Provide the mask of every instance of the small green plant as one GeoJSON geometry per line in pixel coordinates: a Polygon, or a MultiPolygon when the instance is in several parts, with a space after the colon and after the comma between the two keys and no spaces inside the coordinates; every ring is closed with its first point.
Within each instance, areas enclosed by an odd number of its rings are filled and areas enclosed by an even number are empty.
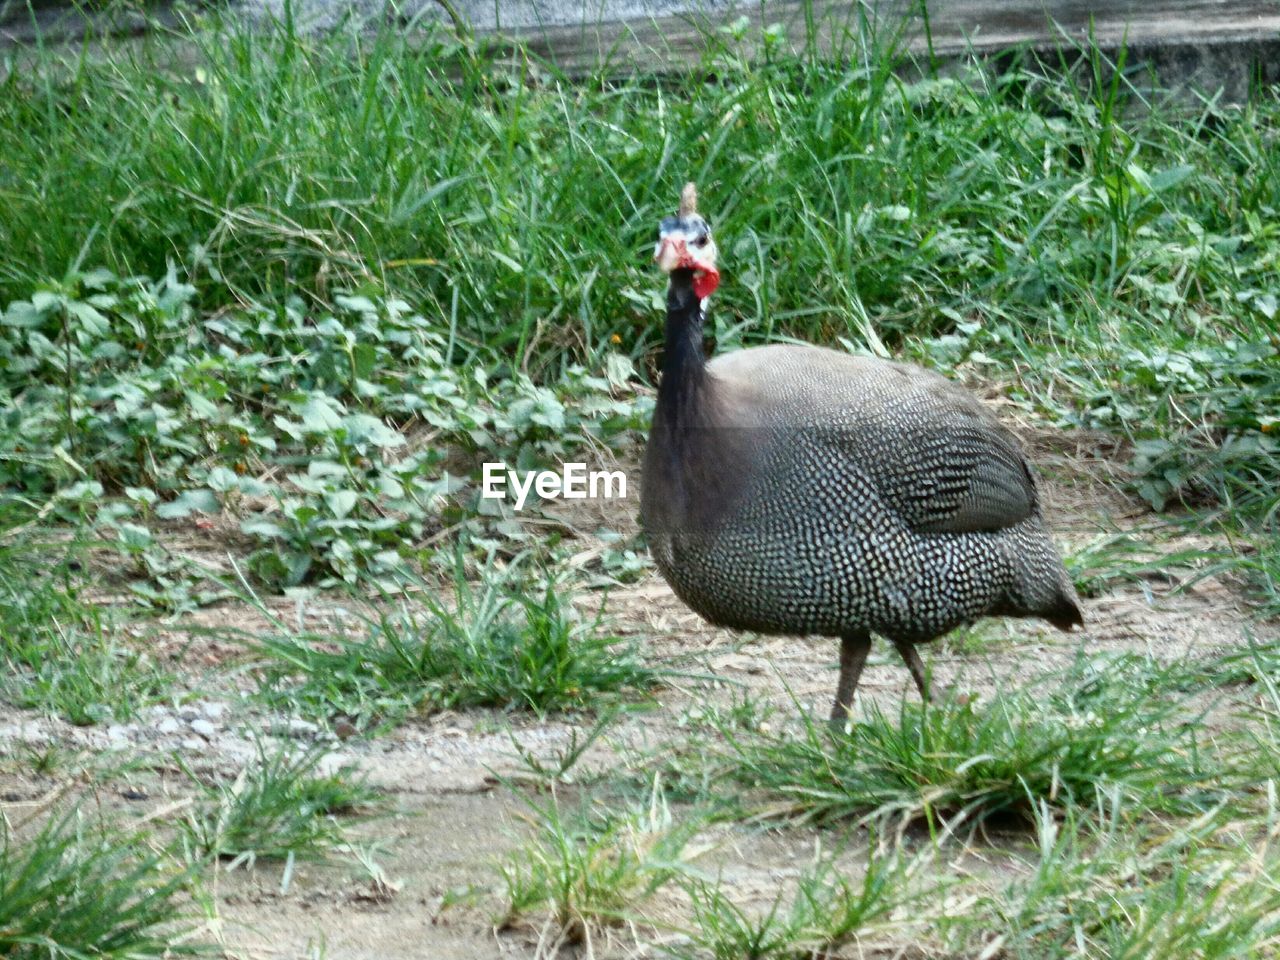
{"type": "Polygon", "coordinates": [[[174,680],[147,654],[122,643],[119,629],[102,609],[80,598],[87,552],[78,543],[43,544],[9,533],[0,533],[0,697],[10,702],[61,717],[77,725],[90,725],[109,720],[127,720],[135,717],[140,709],[162,698],[174,680]]]}
{"type": "Polygon", "coordinates": [[[1006,650],[1014,644],[1014,636],[1007,624],[989,620],[983,620],[956,630],[942,638],[946,651],[965,657],[978,657],[1006,650]]]}
{"type": "Polygon", "coordinates": [[[20,771],[28,776],[47,777],[54,777],[79,760],[82,756],[56,743],[49,743],[40,745],[25,745],[22,750],[6,759],[1,769],[10,773],[20,771]]]}
{"type": "Polygon", "coordinates": [[[762,700],[748,688],[733,690],[728,703],[717,703],[713,701],[700,701],[688,707],[680,719],[681,726],[718,728],[722,726],[743,731],[764,730],[779,711],[774,705],[762,700]]]}
{"type": "Polygon", "coordinates": [[[646,803],[619,811],[597,811],[577,822],[567,822],[554,795],[544,806],[528,801],[538,835],[499,868],[506,904],[502,925],[511,926],[549,912],[562,943],[577,943],[589,938],[592,930],[620,925],[661,888],[685,872],[698,851],[689,845],[698,826],[696,818],[676,823],[657,780],[653,780],[646,803]]]}
{"type": "Polygon", "coordinates": [[[1083,956],[1132,957],[1195,957],[1210,960],[1259,955],[1271,951],[1280,937],[1280,888],[1275,884],[1276,854],[1268,845],[1256,846],[1230,804],[1209,810],[1194,820],[1151,825],[1124,811],[1125,802],[1114,796],[1102,798],[1095,817],[1080,811],[1060,811],[1043,801],[1034,806],[1035,850],[1014,864],[1015,879],[979,899],[975,907],[945,922],[951,947],[959,951],[1040,960],[1062,960],[1083,956]]]}
{"type": "Polygon", "coordinates": [[[569,742],[561,749],[552,753],[551,762],[544,760],[523,744],[514,731],[509,731],[513,749],[528,775],[542,785],[547,786],[558,783],[571,783],[578,779],[572,772],[582,758],[614,722],[622,707],[616,706],[601,712],[589,729],[582,731],[575,727],[570,732],[569,742]]]}
{"type": "Polygon", "coordinates": [[[272,748],[259,743],[257,755],[230,783],[198,781],[199,797],[194,809],[180,825],[189,850],[196,858],[214,857],[231,861],[233,866],[265,859],[321,857],[346,841],[344,819],[367,811],[378,803],[378,794],[347,770],[323,774],[317,769],[327,753],[321,744],[299,752],[288,744],[272,748]]]}
{"type": "Polygon", "coordinates": [[[59,635],[56,642],[44,648],[46,659],[34,670],[7,678],[0,686],[0,692],[19,706],[59,716],[78,726],[88,726],[111,720],[124,721],[136,718],[143,706],[161,701],[173,684],[173,677],[158,667],[147,655],[124,648],[101,638],[72,633],[59,635]]]}
{"type": "Polygon", "coordinates": [[[656,674],[640,661],[634,648],[601,631],[601,619],[582,620],[554,582],[529,589],[514,574],[488,570],[479,585],[469,585],[461,569],[455,570],[452,606],[429,597],[367,622],[363,637],[289,637],[264,640],[262,649],[269,659],[263,669],[262,694],[269,702],[293,704],[309,715],[328,720],[341,715],[363,727],[397,720],[410,711],[480,706],[543,711],[589,707],[604,694],[652,686],[656,674]]]}
{"type": "Polygon", "coordinates": [[[154,530],[163,524],[201,523],[203,517],[226,512],[253,545],[247,568],[270,588],[364,580],[391,589],[405,581],[419,544],[446,524],[446,515],[469,509],[470,486],[445,472],[446,443],[469,455],[482,450],[526,466],[564,456],[574,445],[622,440],[640,427],[650,403],[635,394],[630,360],[609,352],[602,377],[572,364],[552,388],[518,374],[491,382],[482,374],[467,378],[448,362],[445,334],[402,300],[372,288],[360,293],[338,293],[318,317],[291,299],[279,310],[253,305],[198,325],[192,322],[196,286],[179,281],[172,268],[164,279],[120,278],[105,270],[71,274],[61,283],[0,309],[0,395],[16,399],[0,416],[0,481],[55,500],[61,516],[94,519],[100,533],[127,559],[131,590],[144,603],[173,612],[218,598],[161,546],[154,530]],[[416,419],[430,424],[440,441],[411,452],[399,426],[416,419]],[[157,350],[155,341],[180,341],[173,351],[157,350]],[[124,495],[104,499],[108,488],[124,495]]]}
{"type": "Polygon", "coordinates": [[[1280,675],[1280,641],[1260,641],[1250,632],[1246,632],[1246,645],[1214,656],[1200,659],[1187,664],[1188,684],[1205,688],[1217,686],[1256,684],[1264,695],[1269,691],[1268,684],[1273,682],[1272,678],[1280,675]]]}
{"type": "Polygon", "coordinates": [[[793,888],[780,891],[762,910],[742,907],[722,881],[690,880],[685,885],[693,908],[688,949],[678,947],[672,951],[675,957],[708,958],[715,960],[787,960],[844,955],[839,951],[854,944],[866,950],[867,940],[904,924],[894,921],[893,914],[912,901],[942,894],[938,887],[928,891],[912,888],[912,870],[895,854],[878,854],[872,850],[860,881],[851,881],[833,856],[822,857],[802,871],[793,888]]]}
{"type": "Polygon", "coordinates": [[[1250,761],[1238,737],[1223,733],[1212,746],[1199,728],[1206,707],[1193,708],[1186,670],[1180,665],[1165,667],[1141,657],[1081,657],[1070,669],[1037,676],[1021,687],[986,698],[945,698],[926,706],[905,699],[894,715],[868,703],[846,733],[804,716],[801,729],[749,735],[723,726],[724,745],[710,759],[726,782],[760,791],[772,811],[822,822],[849,817],[894,817],[960,824],[997,816],[1026,817],[1041,800],[1063,807],[1091,805],[1099,793],[1114,791],[1151,811],[1195,812],[1263,779],[1259,760],[1250,761]]]}
{"type": "Polygon", "coordinates": [[[93,957],[108,960],[160,960],[167,957],[212,954],[211,950],[189,939],[184,892],[190,878],[157,849],[153,837],[103,828],[74,810],[50,818],[34,835],[19,841],[6,818],[0,818],[0,956],[17,960],[93,957]]]}

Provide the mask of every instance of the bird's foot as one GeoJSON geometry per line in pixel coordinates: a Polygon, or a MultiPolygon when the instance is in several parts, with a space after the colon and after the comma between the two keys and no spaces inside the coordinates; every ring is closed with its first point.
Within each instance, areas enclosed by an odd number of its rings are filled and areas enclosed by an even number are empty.
{"type": "Polygon", "coordinates": [[[837,701],[832,710],[828,722],[828,727],[832,733],[844,735],[849,733],[852,725],[853,703],[843,704],[837,701]]]}

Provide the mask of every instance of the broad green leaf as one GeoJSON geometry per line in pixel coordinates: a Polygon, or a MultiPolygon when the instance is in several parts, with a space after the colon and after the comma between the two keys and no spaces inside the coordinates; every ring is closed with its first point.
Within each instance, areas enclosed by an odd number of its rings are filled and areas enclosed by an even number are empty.
{"type": "Polygon", "coordinates": [[[65,301],[64,296],[48,291],[37,291],[32,295],[31,302],[33,307],[38,311],[42,313],[48,313],[60,308],[65,301]]]}
{"type": "Polygon", "coordinates": [[[199,393],[193,390],[187,390],[184,394],[193,415],[197,418],[203,420],[215,420],[218,415],[218,409],[216,405],[199,393]]]}
{"type": "Polygon", "coordinates": [[[377,357],[377,349],[373,344],[361,343],[352,347],[352,352],[357,378],[368,379],[374,371],[377,357]]]}
{"type": "Polygon", "coordinates": [[[154,538],[150,530],[138,524],[124,523],[119,526],[118,535],[119,542],[129,550],[142,550],[154,544],[154,538]]]}
{"type": "Polygon", "coordinates": [[[347,490],[328,492],[324,496],[326,504],[335,517],[342,519],[346,517],[356,505],[359,496],[355,491],[347,490]]]}
{"type": "Polygon", "coordinates": [[[318,433],[329,433],[342,426],[342,417],[334,407],[333,402],[327,398],[313,397],[304,403],[298,413],[304,425],[308,431],[318,433]]]}
{"type": "Polygon", "coordinates": [[[377,307],[375,303],[365,296],[338,294],[334,298],[335,304],[341,308],[348,311],[373,314],[377,314],[377,307]]]}
{"type": "Polygon", "coordinates": [[[247,535],[268,539],[283,539],[286,535],[285,530],[277,524],[268,520],[260,518],[248,518],[241,523],[240,530],[247,535]]]}
{"type": "Polygon", "coordinates": [[[630,358],[622,354],[612,352],[607,355],[605,367],[606,378],[611,385],[618,387],[626,385],[635,375],[636,371],[633,363],[630,358]]]}
{"type": "Polygon", "coordinates": [[[195,512],[212,514],[220,512],[221,508],[220,504],[213,492],[207,489],[197,489],[183,492],[179,497],[172,501],[161,504],[154,510],[157,516],[164,519],[177,519],[186,517],[195,512]]]}
{"type": "Polygon", "coordinates": [[[156,492],[150,488],[142,487],[126,487],[125,492],[126,496],[135,501],[149,505],[154,504],[158,498],[156,492]]]}
{"type": "Polygon", "coordinates": [[[218,466],[211,469],[205,481],[210,489],[222,493],[239,488],[239,477],[231,470],[222,466],[218,466]]]}
{"type": "Polygon", "coordinates": [[[110,331],[110,324],[107,318],[92,305],[82,301],[71,301],[67,303],[67,311],[79,321],[82,328],[95,337],[105,336],[110,331]]]}
{"type": "Polygon", "coordinates": [[[82,481],[57,491],[57,499],[84,502],[99,499],[103,494],[103,485],[96,481],[82,481]]]}

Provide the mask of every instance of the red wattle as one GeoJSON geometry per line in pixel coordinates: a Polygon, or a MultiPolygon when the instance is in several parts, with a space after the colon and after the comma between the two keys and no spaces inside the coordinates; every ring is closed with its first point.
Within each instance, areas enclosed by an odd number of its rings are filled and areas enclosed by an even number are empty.
{"type": "Polygon", "coordinates": [[[700,299],[708,297],[718,286],[720,279],[718,270],[699,265],[695,270],[693,282],[693,288],[696,296],[700,299]]]}

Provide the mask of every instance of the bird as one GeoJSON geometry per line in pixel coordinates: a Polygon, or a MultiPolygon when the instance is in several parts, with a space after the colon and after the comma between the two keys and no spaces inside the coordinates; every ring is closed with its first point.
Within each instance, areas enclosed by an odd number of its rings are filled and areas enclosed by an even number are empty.
{"type": "Polygon", "coordinates": [[[935,372],[910,364],[796,343],[762,345],[706,357],[703,328],[708,302],[721,280],[710,224],[697,210],[697,190],[691,182],[682,191],[677,213],[660,221],[653,259],[668,278],[664,347],[657,396],[642,463],[640,521],[656,567],[678,597],[712,625],[764,634],[839,637],[839,674],[830,723],[838,727],[852,716],[853,698],[875,634],[886,638],[902,657],[925,703],[932,693],[916,647],[984,616],[1039,617],[1065,631],[1084,624],[1080,602],[1046,524],[1037,482],[1018,440],[973,394],[935,372]]]}

